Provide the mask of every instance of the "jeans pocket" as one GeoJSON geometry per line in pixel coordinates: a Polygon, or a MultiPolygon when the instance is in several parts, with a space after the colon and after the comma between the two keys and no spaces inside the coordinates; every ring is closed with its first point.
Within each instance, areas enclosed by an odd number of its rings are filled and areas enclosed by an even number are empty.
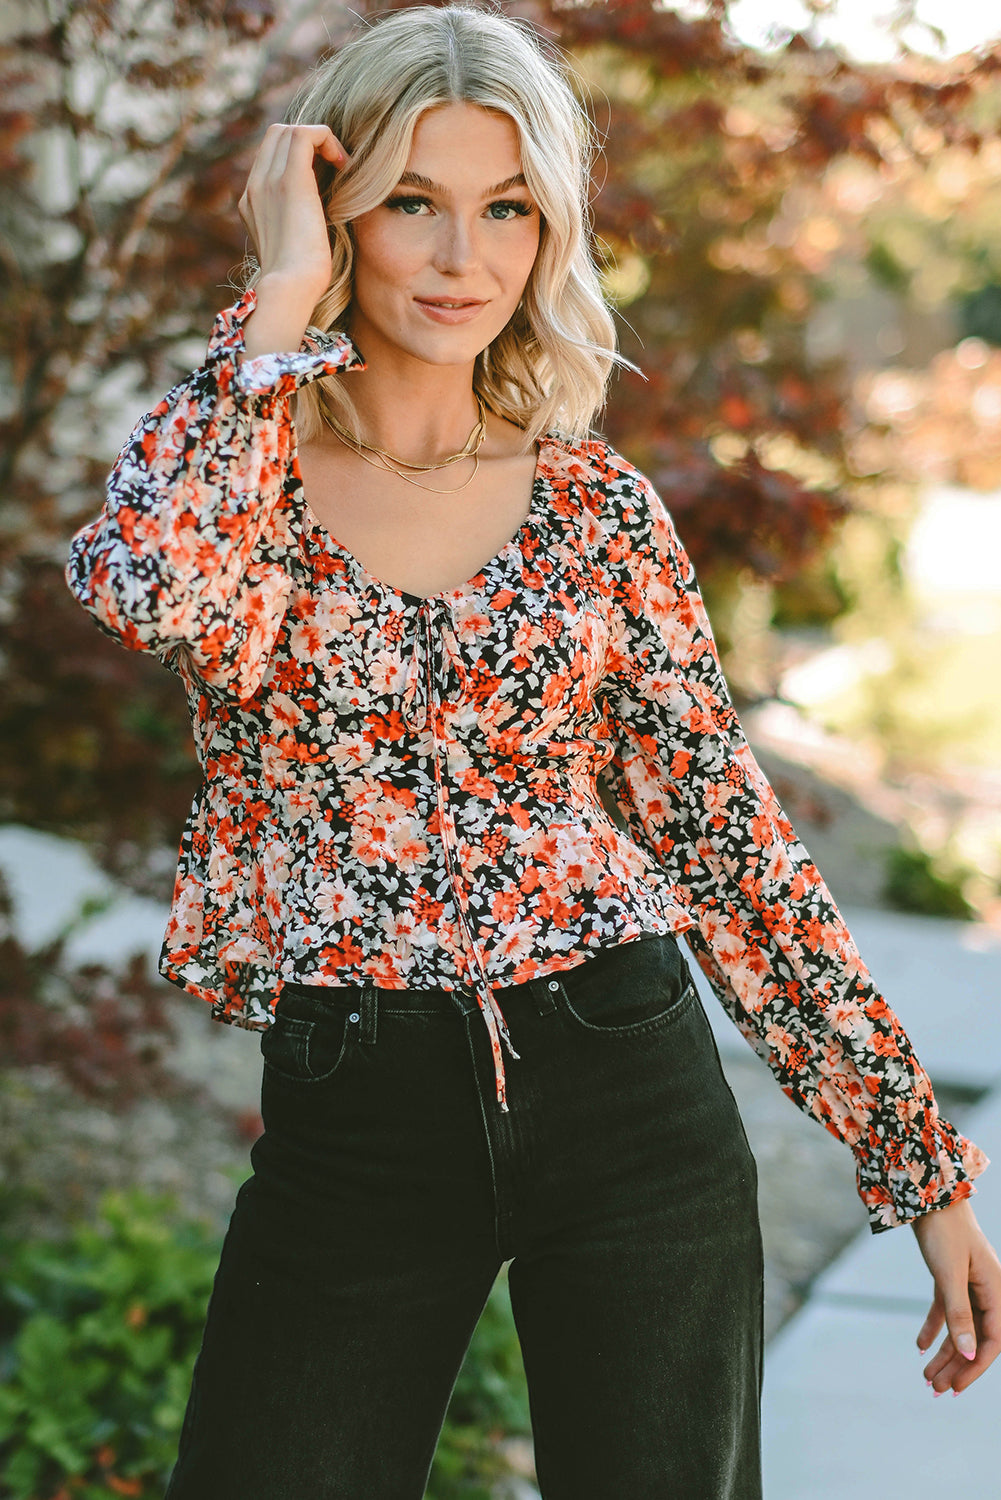
{"type": "Polygon", "coordinates": [[[576,1027],[608,1034],[635,1035],[667,1023],[686,1010],[696,993],[691,975],[674,937],[666,936],[633,941],[600,951],[580,965],[559,975],[564,1010],[576,1027]]]}
{"type": "Polygon", "coordinates": [[[289,1082],[307,1084],[324,1082],[332,1077],[344,1060],[352,1033],[358,1028],[345,1009],[333,1010],[319,1018],[309,1019],[282,1013],[279,1005],[272,1025],[261,1035],[260,1046],[266,1071],[289,1082]]]}

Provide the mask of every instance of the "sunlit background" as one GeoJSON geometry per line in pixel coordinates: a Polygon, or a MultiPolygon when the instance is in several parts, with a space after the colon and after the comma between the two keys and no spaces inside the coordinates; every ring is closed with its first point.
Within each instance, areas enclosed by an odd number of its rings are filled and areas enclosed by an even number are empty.
{"type": "MultiPolygon", "coordinates": [[[[866,62],[893,62],[905,47],[939,58],[953,57],[995,40],[999,33],[999,23],[987,0],[919,0],[911,5],[895,0],[756,0],[735,0],[726,8],[730,31],[746,45],[766,51],[782,46],[790,34],[807,30],[852,58],[866,62]]],[[[675,8],[691,16],[705,15],[709,7],[698,0],[675,8]]]]}

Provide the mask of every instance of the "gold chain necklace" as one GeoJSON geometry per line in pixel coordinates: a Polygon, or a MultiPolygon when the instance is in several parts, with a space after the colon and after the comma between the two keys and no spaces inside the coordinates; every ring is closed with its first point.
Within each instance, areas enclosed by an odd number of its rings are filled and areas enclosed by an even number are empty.
{"type": "Polygon", "coordinates": [[[461,484],[451,489],[441,490],[435,487],[427,485],[397,469],[393,468],[391,464],[373,458],[353,445],[349,444],[361,459],[380,470],[391,472],[404,481],[429,493],[440,495],[450,495],[464,490],[472,481],[478,471],[479,459],[479,454],[477,450],[466,456],[473,458],[473,469],[469,477],[461,484]]]}
{"type": "Polygon", "coordinates": [[[362,440],[350,433],[328,412],[327,418],[338,437],[364,461],[381,470],[390,472],[407,482],[429,493],[442,494],[457,493],[471,483],[478,470],[479,452],[486,435],[485,417],[486,411],[481,397],[477,394],[478,417],[462,449],[436,463],[420,464],[404,460],[362,440]],[[409,469],[422,473],[430,473],[468,458],[473,458],[473,469],[468,479],[452,490],[441,490],[424,484],[402,470],[409,469]]]}
{"type": "Polygon", "coordinates": [[[421,464],[404,460],[360,439],[356,439],[343,428],[331,414],[329,418],[336,432],[348,439],[352,446],[360,447],[402,468],[420,472],[430,472],[449,465],[470,456],[481,446],[485,436],[485,421],[486,411],[482,400],[477,393],[478,418],[461,450],[440,461],[429,464],[421,464]]]}

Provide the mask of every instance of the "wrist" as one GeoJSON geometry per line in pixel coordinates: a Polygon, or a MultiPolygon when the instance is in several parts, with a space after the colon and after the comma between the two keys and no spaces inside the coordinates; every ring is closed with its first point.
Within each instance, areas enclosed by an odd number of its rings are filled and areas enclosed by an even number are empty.
{"type": "Polygon", "coordinates": [[[255,287],[256,301],[254,310],[244,325],[245,358],[253,358],[264,354],[296,352],[300,348],[304,334],[317,303],[326,288],[320,289],[299,277],[272,272],[260,278],[255,287]]]}
{"type": "Polygon", "coordinates": [[[955,1224],[961,1222],[976,1226],[976,1219],[969,1195],[963,1198],[954,1200],[934,1208],[912,1220],[911,1225],[913,1232],[920,1237],[922,1233],[933,1230],[935,1225],[945,1223],[955,1224]]]}
{"type": "Polygon", "coordinates": [[[294,272],[271,271],[261,275],[255,285],[258,312],[263,308],[276,312],[280,310],[296,317],[303,315],[307,320],[327,288],[328,282],[323,283],[294,272]]]}

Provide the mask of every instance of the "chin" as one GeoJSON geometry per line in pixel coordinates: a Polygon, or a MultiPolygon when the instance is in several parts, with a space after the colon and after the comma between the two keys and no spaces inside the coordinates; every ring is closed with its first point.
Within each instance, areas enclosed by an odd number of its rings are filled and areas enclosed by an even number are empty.
{"type": "Polygon", "coordinates": [[[429,349],[425,348],[408,351],[424,362],[434,367],[467,366],[473,364],[487,346],[478,342],[448,349],[440,347],[429,349]]]}
{"type": "Polygon", "coordinates": [[[482,331],[471,337],[468,331],[463,332],[443,330],[443,335],[429,338],[425,335],[406,341],[400,341],[397,346],[401,351],[430,365],[441,367],[472,364],[496,336],[496,332],[490,332],[485,338],[482,331]]]}
{"type": "Polygon", "coordinates": [[[429,327],[425,321],[415,325],[406,315],[389,327],[362,318],[354,336],[361,351],[370,358],[365,344],[369,343],[374,354],[379,345],[390,358],[395,353],[439,368],[470,365],[506,327],[514,311],[506,318],[499,318],[496,307],[488,322],[468,325],[429,327]]]}

